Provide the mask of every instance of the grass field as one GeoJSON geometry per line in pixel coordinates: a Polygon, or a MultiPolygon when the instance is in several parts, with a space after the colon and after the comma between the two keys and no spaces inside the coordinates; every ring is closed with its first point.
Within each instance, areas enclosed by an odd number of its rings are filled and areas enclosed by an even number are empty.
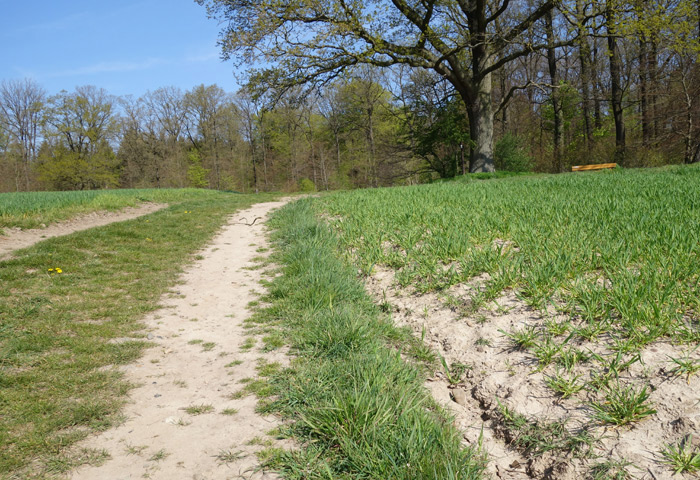
{"type": "MultiPolygon", "coordinates": [[[[263,350],[288,344],[296,355],[291,368],[266,374],[249,389],[261,396],[260,411],[278,413],[289,421],[279,434],[293,436],[301,448],[292,452],[268,449],[261,460],[291,479],[393,478],[398,479],[480,479],[499,461],[532,477],[614,479],[639,478],[649,472],[661,479],[675,473],[686,479],[700,471],[700,410],[697,393],[700,389],[700,261],[700,167],[686,166],[652,170],[624,170],[564,175],[463,179],[431,185],[334,193],[296,202],[279,211],[271,222],[277,249],[272,259],[285,275],[273,275],[258,311],[248,323],[252,332],[263,335],[263,350]],[[429,377],[433,392],[466,392],[463,409],[450,414],[424,388],[429,377]]],[[[143,218],[47,241],[0,265],[0,457],[0,478],[43,478],[104,457],[104,451],[73,451],[70,446],[89,432],[106,428],[116,420],[127,386],[114,370],[99,367],[132,362],[146,345],[139,320],[173,284],[184,259],[205,242],[233,209],[268,198],[197,191],[165,192],[123,192],[125,201],[173,201],[180,194],[184,203],[143,218]]],[[[15,208],[10,225],[25,215],[15,208]]]]}
{"type": "MultiPolygon", "coordinates": [[[[48,240],[18,252],[14,258],[0,263],[0,429],[0,478],[46,478],[63,473],[82,463],[98,462],[104,458],[104,452],[71,449],[71,445],[92,432],[105,429],[118,420],[120,408],[130,387],[113,367],[135,361],[148,344],[141,323],[143,315],[157,307],[160,297],[174,285],[184,265],[193,260],[193,254],[207,242],[231,213],[252,203],[272,199],[268,194],[255,196],[186,190],[177,192],[123,192],[126,201],[149,200],[174,202],[171,207],[147,216],[48,240]]],[[[51,206],[61,194],[38,194],[37,198],[49,198],[51,206]]],[[[86,201],[85,208],[103,208],[104,204],[86,201]]],[[[78,197],[66,193],[68,209],[78,197]]]]}
{"type": "Polygon", "coordinates": [[[47,225],[79,214],[100,210],[114,210],[147,202],[173,203],[197,198],[204,199],[209,198],[213,199],[219,194],[211,190],[195,189],[127,189],[125,190],[94,190],[88,191],[0,193],[0,229],[7,227],[34,228],[42,224],[47,225]]]}

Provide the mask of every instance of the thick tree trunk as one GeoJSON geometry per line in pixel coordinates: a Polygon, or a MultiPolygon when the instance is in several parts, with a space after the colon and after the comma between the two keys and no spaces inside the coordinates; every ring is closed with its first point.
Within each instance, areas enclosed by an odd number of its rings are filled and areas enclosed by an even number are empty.
{"type": "Polygon", "coordinates": [[[495,172],[493,153],[494,115],[493,111],[491,75],[487,73],[478,84],[474,86],[476,94],[474,99],[468,103],[467,109],[472,143],[470,153],[470,162],[469,169],[470,173],[495,172]]]}

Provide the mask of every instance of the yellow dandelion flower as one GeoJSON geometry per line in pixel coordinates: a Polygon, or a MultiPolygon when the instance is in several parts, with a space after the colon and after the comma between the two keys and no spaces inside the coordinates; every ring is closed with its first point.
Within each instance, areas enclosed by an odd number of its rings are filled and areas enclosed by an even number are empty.
{"type": "Polygon", "coordinates": [[[61,272],[62,274],[62,269],[57,267],[55,270],[56,272],[60,274],[61,272]]]}
{"type": "Polygon", "coordinates": [[[50,268],[49,267],[48,272],[53,272],[54,270],[54,268],[50,268]]]}
{"type": "Polygon", "coordinates": [[[150,238],[146,238],[146,242],[147,241],[151,242],[153,240],[150,238]]]}

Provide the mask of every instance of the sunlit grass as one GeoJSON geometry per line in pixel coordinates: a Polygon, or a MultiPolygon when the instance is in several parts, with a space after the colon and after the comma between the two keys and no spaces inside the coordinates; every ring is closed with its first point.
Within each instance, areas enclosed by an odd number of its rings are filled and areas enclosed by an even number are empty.
{"type": "Polygon", "coordinates": [[[71,217],[77,214],[101,210],[113,210],[136,205],[143,202],[178,203],[188,200],[199,199],[214,199],[221,194],[215,190],[191,189],[138,189],[44,192],[0,193],[0,228],[7,227],[33,228],[43,224],[47,225],[51,223],[71,217]]]}

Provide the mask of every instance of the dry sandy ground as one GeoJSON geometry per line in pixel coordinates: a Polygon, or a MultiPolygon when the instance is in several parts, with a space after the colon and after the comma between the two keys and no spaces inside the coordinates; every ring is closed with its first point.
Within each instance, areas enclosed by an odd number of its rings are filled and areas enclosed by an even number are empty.
{"type": "MultiPolygon", "coordinates": [[[[261,355],[255,348],[243,352],[240,347],[246,340],[243,322],[249,314],[247,304],[258,296],[254,290],[260,290],[260,270],[249,270],[258,248],[266,245],[264,220],[247,227],[241,219],[265,218],[270,210],[284,205],[282,201],[256,205],[231,217],[228,224],[201,253],[201,259],[187,269],[179,284],[163,302],[163,307],[144,319],[149,328],[148,337],[155,345],[136,363],[123,367],[126,379],[140,386],[131,391],[129,403],[124,412],[126,419],[122,425],[86,440],[81,446],[92,449],[105,449],[112,457],[99,467],[81,467],[69,477],[76,480],[95,479],[135,479],[139,478],[212,480],[217,479],[273,479],[277,476],[257,470],[255,451],[261,447],[252,443],[277,425],[275,419],[255,414],[256,399],[252,396],[232,400],[231,395],[243,387],[239,380],[256,376],[256,364],[261,355]],[[185,409],[195,406],[209,411],[199,414],[187,413],[185,409]]],[[[269,353],[264,356],[267,361],[285,361],[284,353],[269,353]]]]}
{"type": "MultiPolygon", "coordinates": [[[[587,478],[591,467],[607,460],[624,459],[633,463],[628,469],[635,480],[650,480],[698,478],[688,474],[675,475],[660,455],[665,445],[684,438],[700,439],[700,376],[678,377],[668,374],[672,366],[669,357],[681,357],[690,347],[659,341],[641,350],[641,360],[620,375],[621,382],[648,384],[651,388],[650,400],[657,412],[645,420],[623,427],[594,426],[593,433],[598,438],[590,458],[581,458],[562,452],[528,456],[507,444],[511,434],[500,422],[498,402],[532,419],[537,418],[549,422],[566,419],[568,430],[575,432],[585,425],[591,426],[591,401],[597,398],[585,390],[565,400],[559,399],[546,385],[547,376],[554,373],[554,365],[538,372],[535,359],[528,352],[514,351],[504,333],[561,319],[543,318],[541,313],[530,309],[511,292],[498,299],[493,306],[465,316],[454,307],[454,298],[467,305],[470,291],[479,287],[479,276],[470,284],[456,285],[444,293],[419,295],[397,287],[392,270],[378,269],[367,283],[368,290],[380,302],[389,302],[395,323],[409,327],[450,364],[461,363],[470,367],[458,385],[451,385],[443,372],[437,371],[426,385],[436,400],[452,412],[466,444],[476,445],[481,441],[488,455],[491,478],[506,480],[548,479],[553,480],[577,480],[587,478]],[[446,295],[452,296],[453,304],[446,303],[446,295]]],[[[611,356],[609,339],[597,338],[592,342],[577,342],[569,347],[611,356]]],[[[574,370],[583,380],[596,373],[587,364],[574,370]]],[[[692,351],[696,359],[700,352],[692,351]]]]}
{"type": "Polygon", "coordinates": [[[145,203],[136,207],[129,207],[115,212],[101,211],[80,215],[65,221],[50,225],[45,228],[24,230],[8,228],[4,229],[6,235],[0,235],[0,260],[4,260],[10,257],[12,251],[31,246],[45,239],[69,234],[75,232],[116,222],[128,220],[152,213],[168,206],[167,204],[145,203]]]}

